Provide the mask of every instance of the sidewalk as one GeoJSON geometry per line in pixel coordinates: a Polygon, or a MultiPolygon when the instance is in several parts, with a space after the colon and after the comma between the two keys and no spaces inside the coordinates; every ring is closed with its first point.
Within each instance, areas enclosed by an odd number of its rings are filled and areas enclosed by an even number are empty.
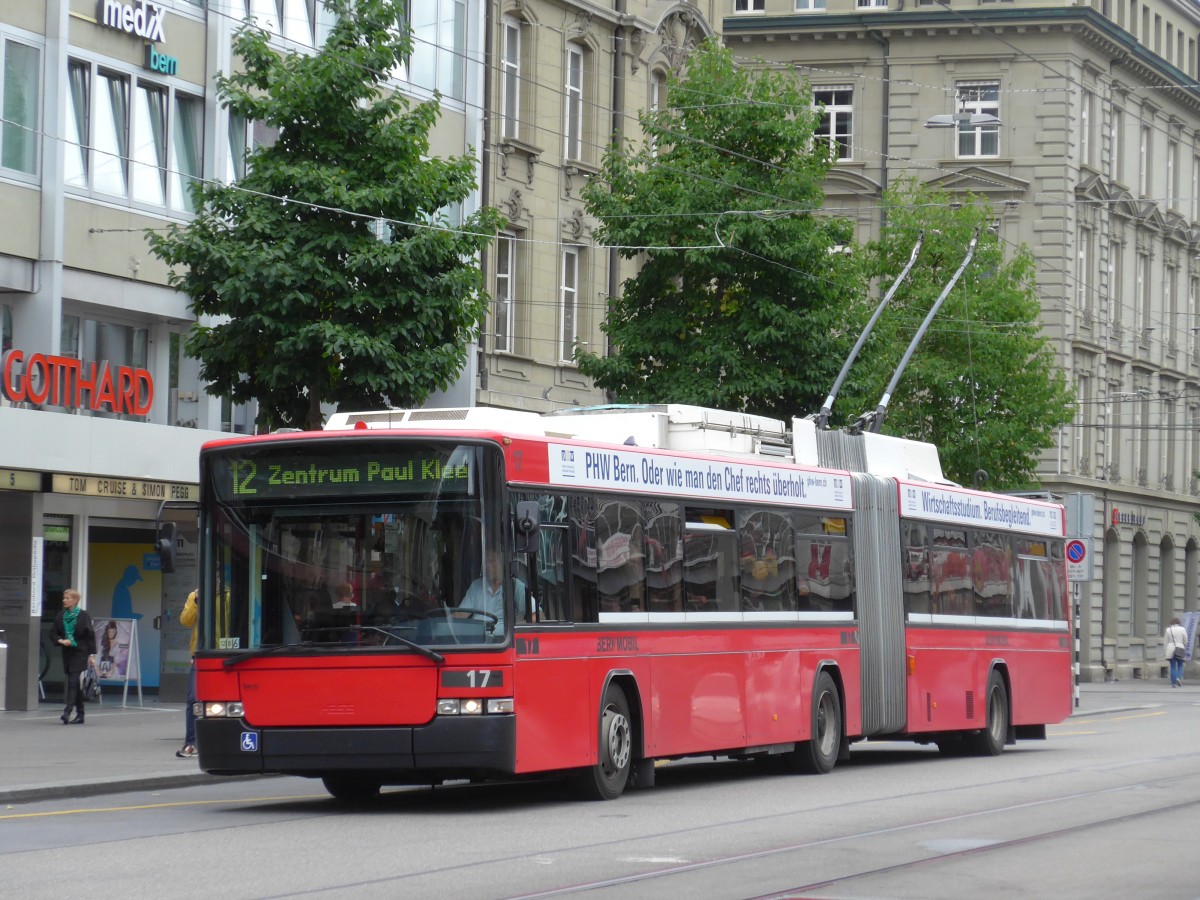
{"type": "MultiPolygon", "coordinates": [[[[184,727],[183,705],[147,699],[140,708],[134,702],[122,709],[119,697],[105,698],[103,705],[88,704],[84,726],[63,726],[59,720],[61,706],[44,702],[37,711],[0,711],[0,806],[46,799],[78,797],[217,782],[225,779],[200,773],[197,759],[178,759],[174,754],[182,746],[184,727]]],[[[1156,705],[1174,695],[1167,680],[1080,685],[1080,704],[1074,715],[1095,715],[1156,705]]],[[[1200,691],[1196,683],[1184,687],[1185,692],[1200,691]]]]}
{"type": "Polygon", "coordinates": [[[35,711],[0,711],[0,805],[54,798],[81,797],[126,791],[174,787],[219,780],[200,772],[197,759],[179,759],[173,754],[182,747],[185,724],[183,703],[161,703],[149,697],[140,708],[134,697],[124,709],[119,696],[103,697],[103,704],[87,704],[85,725],[63,726],[59,718],[63,710],[59,703],[43,703],[35,711]]]}

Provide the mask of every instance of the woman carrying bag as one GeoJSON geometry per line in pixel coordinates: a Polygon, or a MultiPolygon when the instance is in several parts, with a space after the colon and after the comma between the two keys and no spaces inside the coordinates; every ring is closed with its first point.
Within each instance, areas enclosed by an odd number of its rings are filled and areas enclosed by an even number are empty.
{"type": "Polygon", "coordinates": [[[1180,618],[1176,616],[1171,619],[1171,623],[1166,630],[1164,637],[1165,654],[1169,664],[1171,683],[1173,687],[1182,686],[1182,677],[1187,645],[1187,634],[1181,623],[1180,618]]]}
{"type": "Polygon", "coordinates": [[[71,588],[63,592],[63,609],[55,619],[54,634],[56,642],[62,649],[65,680],[65,707],[61,719],[62,724],[84,724],[84,698],[81,690],[80,675],[95,662],[96,642],[93,622],[89,614],[79,606],[81,595],[77,589],[71,588]],[[69,718],[73,707],[75,711],[75,718],[69,718]]]}

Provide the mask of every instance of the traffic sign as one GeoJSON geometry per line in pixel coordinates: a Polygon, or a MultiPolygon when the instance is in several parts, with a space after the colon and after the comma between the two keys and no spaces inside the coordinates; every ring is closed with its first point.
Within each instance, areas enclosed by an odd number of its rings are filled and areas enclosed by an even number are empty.
{"type": "Polygon", "coordinates": [[[1090,538],[1070,539],[1066,544],[1066,554],[1068,578],[1069,582],[1083,582],[1092,580],[1090,544],[1090,538]]]}

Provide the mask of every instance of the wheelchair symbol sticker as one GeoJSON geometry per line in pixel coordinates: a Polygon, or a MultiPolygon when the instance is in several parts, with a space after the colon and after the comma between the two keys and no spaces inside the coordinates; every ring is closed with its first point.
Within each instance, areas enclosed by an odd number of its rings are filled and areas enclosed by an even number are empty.
{"type": "Polygon", "coordinates": [[[241,732],[240,747],[243,752],[258,752],[258,741],[259,735],[254,732],[241,732]]]}

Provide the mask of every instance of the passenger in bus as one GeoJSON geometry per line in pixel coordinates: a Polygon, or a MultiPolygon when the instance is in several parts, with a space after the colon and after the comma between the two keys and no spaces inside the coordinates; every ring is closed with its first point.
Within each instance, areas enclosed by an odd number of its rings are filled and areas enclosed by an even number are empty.
{"type": "Polygon", "coordinates": [[[358,604],[354,597],[354,586],[347,582],[338,585],[335,589],[334,601],[331,607],[335,610],[348,609],[353,610],[358,609],[358,604]]]}
{"type": "MultiPolygon", "coordinates": [[[[500,551],[492,549],[486,555],[484,574],[472,582],[464,595],[460,605],[464,610],[475,609],[497,617],[494,625],[489,617],[487,625],[489,631],[502,635],[505,625],[503,585],[504,563],[503,555],[500,551]]],[[[525,621],[527,613],[527,591],[525,583],[521,579],[513,577],[517,621],[525,621]]]]}

